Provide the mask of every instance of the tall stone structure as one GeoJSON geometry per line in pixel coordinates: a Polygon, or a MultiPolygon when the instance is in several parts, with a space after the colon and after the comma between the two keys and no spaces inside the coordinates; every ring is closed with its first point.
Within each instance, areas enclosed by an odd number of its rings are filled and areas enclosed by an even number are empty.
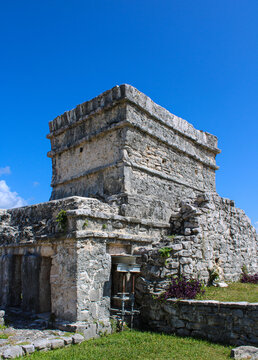
{"type": "Polygon", "coordinates": [[[109,203],[115,202],[120,207],[119,214],[127,216],[138,216],[142,218],[152,218],[169,221],[171,209],[179,204],[182,199],[194,199],[197,195],[207,191],[215,191],[215,172],[218,168],[215,161],[215,157],[220,151],[217,147],[217,138],[209,133],[196,130],[193,126],[186,121],[170,113],[133,87],[129,85],[121,85],[113,88],[90,101],[84,103],[56,118],[49,124],[50,130],[48,137],[51,141],[51,150],[48,155],[52,160],[53,171],[51,200],[75,195],[80,196],[95,197],[109,203]]]}
{"type": "Polygon", "coordinates": [[[223,280],[238,280],[244,264],[251,273],[258,272],[257,253],[257,234],[243,211],[236,208],[233,201],[221,198],[216,192],[215,186],[216,156],[219,152],[216,136],[197,130],[186,121],[173,115],[133,87],[128,85],[117,86],[93,99],[82,104],[58,117],[49,123],[50,130],[51,150],[47,155],[52,158],[52,194],[49,202],[8,210],[0,210],[0,303],[3,308],[14,306],[37,312],[53,312],[58,319],[81,326],[91,337],[101,329],[100,324],[109,324],[110,301],[116,277],[112,276],[112,259],[119,255],[145,254],[144,272],[156,276],[159,269],[151,265],[147,272],[146,254],[162,246],[170,246],[172,259],[167,269],[169,274],[179,273],[208,280],[210,268],[218,267],[223,280]],[[96,320],[101,320],[97,327],[96,320]]]}

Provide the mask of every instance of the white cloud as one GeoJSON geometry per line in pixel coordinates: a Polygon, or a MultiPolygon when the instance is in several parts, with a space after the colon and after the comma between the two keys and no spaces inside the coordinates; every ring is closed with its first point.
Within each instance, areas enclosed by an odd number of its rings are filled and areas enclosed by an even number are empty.
{"type": "Polygon", "coordinates": [[[25,200],[19,196],[18,195],[16,192],[12,192],[9,187],[4,180],[0,180],[0,209],[6,209],[24,206],[27,204],[25,200]]]}
{"type": "Polygon", "coordinates": [[[11,170],[9,166],[4,167],[0,168],[0,177],[2,175],[6,175],[11,174],[11,170]]]}
{"type": "Polygon", "coordinates": [[[37,187],[41,184],[37,181],[34,181],[33,183],[33,187],[37,187]]]}

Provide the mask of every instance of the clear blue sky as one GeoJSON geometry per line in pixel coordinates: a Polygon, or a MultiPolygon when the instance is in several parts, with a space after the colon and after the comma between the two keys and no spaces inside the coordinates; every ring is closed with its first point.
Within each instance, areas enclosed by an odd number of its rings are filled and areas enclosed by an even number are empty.
{"type": "Polygon", "coordinates": [[[220,195],[234,199],[237,206],[243,208],[254,223],[258,222],[258,124],[257,120],[258,110],[258,0],[167,0],[67,1],[63,0],[27,1],[1,1],[0,17],[1,74],[0,85],[1,119],[0,162],[0,198],[3,206],[36,203],[48,200],[51,192],[51,162],[46,155],[51,143],[45,137],[48,132],[48,122],[58,115],[118,84],[129,83],[145,93],[159,104],[192,123],[197,128],[217,135],[222,153],[216,157],[220,169],[217,173],[217,189],[220,195]]]}

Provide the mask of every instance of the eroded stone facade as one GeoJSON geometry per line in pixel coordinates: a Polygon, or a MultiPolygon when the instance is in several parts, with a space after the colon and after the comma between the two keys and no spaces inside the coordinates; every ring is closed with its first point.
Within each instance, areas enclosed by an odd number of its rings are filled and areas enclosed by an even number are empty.
{"type": "Polygon", "coordinates": [[[137,216],[143,218],[150,218],[168,221],[170,215],[171,207],[177,206],[182,199],[194,199],[196,195],[206,191],[215,191],[215,172],[217,168],[215,158],[220,151],[217,147],[217,138],[211,134],[194,129],[192,125],[156,104],[148,97],[129,85],[120,85],[58,117],[50,123],[50,132],[48,137],[51,141],[51,150],[48,155],[52,160],[53,172],[52,185],[53,189],[51,199],[57,199],[74,195],[96,197],[107,202],[115,202],[119,207],[119,214],[127,216],[137,216]]]}

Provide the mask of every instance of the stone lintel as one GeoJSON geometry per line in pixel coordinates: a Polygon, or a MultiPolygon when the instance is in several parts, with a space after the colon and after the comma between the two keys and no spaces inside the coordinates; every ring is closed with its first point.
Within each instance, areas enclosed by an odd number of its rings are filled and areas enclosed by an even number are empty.
{"type": "Polygon", "coordinates": [[[87,218],[89,217],[97,219],[109,220],[116,221],[120,221],[125,223],[138,224],[155,228],[170,228],[170,224],[165,222],[154,221],[146,219],[141,219],[133,217],[128,217],[115,214],[109,214],[101,212],[94,213],[90,210],[86,209],[76,209],[74,210],[69,210],[67,211],[67,215],[73,217],[78,217],[87,218]]]}

